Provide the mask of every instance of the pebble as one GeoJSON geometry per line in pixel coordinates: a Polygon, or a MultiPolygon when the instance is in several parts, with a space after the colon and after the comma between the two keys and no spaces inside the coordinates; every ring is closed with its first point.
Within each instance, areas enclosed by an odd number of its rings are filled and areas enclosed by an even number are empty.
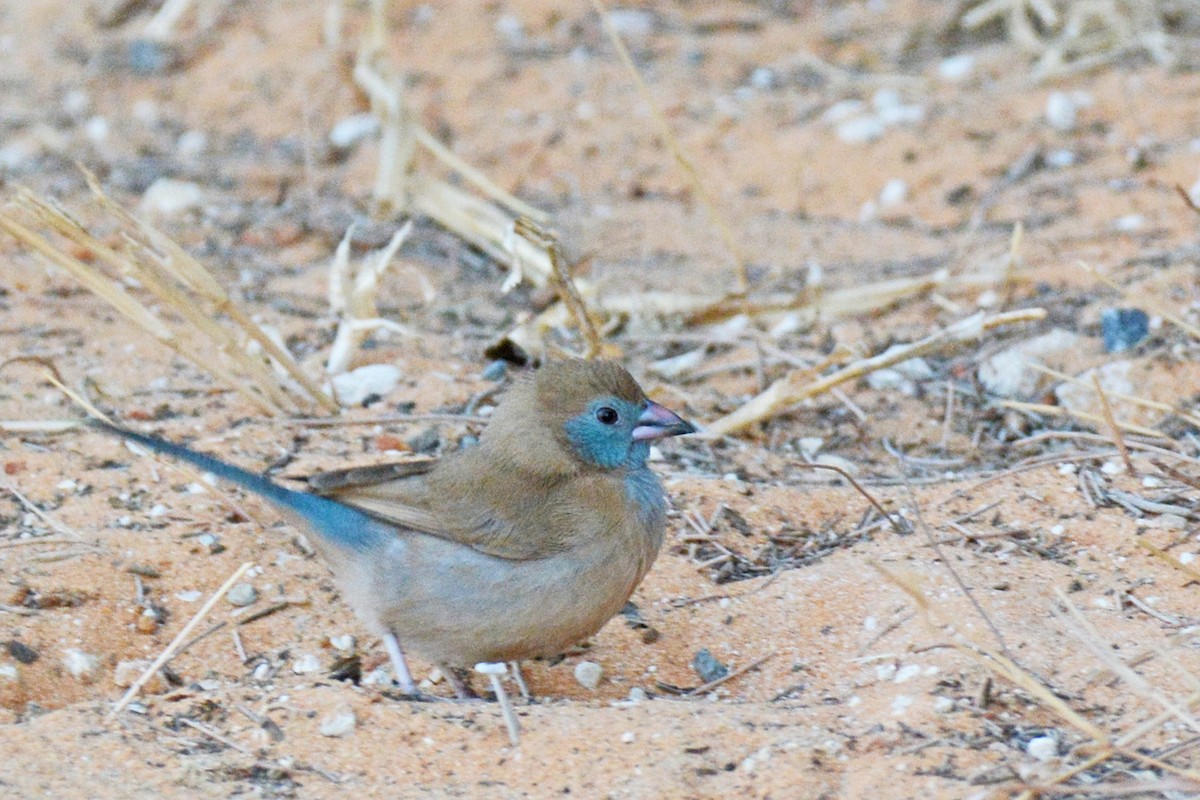
{"type": "Polygon", "coordinates": [[[440,443],[440,435],[437,426],[431,426],[408,440],[407,443],[412,450],[418,453],[425,454],[431,454],[436,451],[440,443]]]}
{"type": "Polygon", "coordinates": [[[836,130],[837,135],[843,142],[851,144],[867,143],[880,139],[886,130],[886,124],[876,116],[861,116],[852,118],[838,124],[836,130]]]}
{"type": "Polygon", "coordinates": [[[1178,560],[1185,565],[1189,565],[1195,562],[1197,558],[1197,554],[1193,552],[1184,552],[1179,555],[1178,560]]]}
{"type": "Polygon", "coordinates": [[[592,661],[581,661],[574,667],[574,676],[577,682],[583,687],[593,691],[597,689],[603,675],[603,670],[600,664],[592,661]]]}
{"type": "Polygon", "coordinates": [[[204,132],[197,130],[189,130],[181,134],[176,142],[176,152],[179,157],[185,159],[195,158],[203,154],[208,146],[208,138],[204,132]]]}
{"type": "Polygon", "coordinates": [[[1055,387],[1055,396],[1061,406],[1073,412],[1103,413],[1100,401],[1095,392],[1093,378],[1098,381],[1112,403],[1117,401],[1114,395],[1135,395],[1135,387],[1130,376],[1133,366],[1132,362],[1125,360],[1117,360],[1083,372],[1078,377],[1079,382],[1066,382],[1055,387]]]}
{"type": "Polygon", "coordinates": [[[483,380],[495,382],[500,382],[506,377],[508,368],[508,363],[502,359],[496,359],[489,363],[480,375],[483,380]]]}
{"type": "Polygon", "coordinates": [[[1149,332],[1149,316],[1141,309],[1129,309],[1115,308],[1105,310],[1100,317],[1105,351],[1109,353],[1118,353],[1130,350],[1146,338],[1149,332]]]}
{"type": "Polygon", "coordinates": [[[96,672],[99,666],[99,659],[94,655],[85,652],[77,648],[70,648],[63,652],[62,662],[72,676],[84,683],[92,683],[96,677],[96,672]]]}
{"type": "Polygon", "coordinates": [[[897,369],[889,368],[872,371],[867,377],[867,383],[870,388],[881,391],[897,391],[907,396],[915,396],[917,388],[914,382],[906,378],[897,369]]]}
{"type": "Polygon", "coordinates": [[[656,18],[651,12],[638,9],[624,9],[618,8],[608,12],[607,16],[609,22],[618,33],[626,37],[644,37],[654,32],[656,25],[656,18]]]}
{"type": "Polygon", "coordinates": [[[921,671],[921,666],[914,664],[907,664],[897,670],[893,679],[894,683],[904,683],[919,675],[921,671]]]}
{"type": "Polygon", "coordinates": [[[1063,329],[1054,329],[1045,334],[1022,341],[991,356],[979,367],[978,378],[988,392],[1001,397],[1022,399],[1033,397],[1046,379],[1044,374],[1031,367],[1030,362],[1039,362],[1061,371],[1070,371],[1071,363],[1094,349],[1088,338],[1063,329]]]}
{"type": "Polygon", "coordinates": [[[323,718],[319,726],[320,734],[327,737],[336,738],[345,737],[354,731],[357,721],[353,710],[348,707],[342,707],[323,718]]]}
{"type": "Polygon", "coordinates": [[[351,148],[367,138],[374,136],[378,132],[380,127],[378,118],[373,113],[360,113],[342,119],[335,123],[329,134],[329,141],[336,148],[343,150],[351,148]]]}
{"type": "Polygon", "coordinates": [[[1142,229],[1146,226],[1146,219],[1144,215],[1138,214],[1128,214],[1120,217],[1113,223],[1114,231],[1122,233],[1131,233],[1136,232],[1142,229]]]}
{"type": "Polygon", "coordinates": [[[1053,736],[1040,736],[1032,739],[1026,744],[1026,752],[1032,757],[1039,761],[1044,762],[1057,757],[1058,755],[1058,742],[1053,736]]]}
{"type": "Polygon", "coordinates": [[[707,648],[702,648],[696,652],[692,662],[692,668],[704,683],[708,683],[726,676],[729,672],[728,666],[717,660],[707,648]]]}
{"type": "Polygon", "coordinates": [[[0,664],[0,681],[5,681],[18,682],[19,678],[19,672],[15,666],[6,664],[0,664]]]}
{"type": "MultiPolygon", "coordinates": [[[[151,664],[150,660],[142,659],[119,661],[114,669],[113,684],[119,688],[129,688],[151,664]]],[[[160,671],[155,671],[143,686],[148,693],[157,693],[167,690],[167,685],[160,671]]]]}
{"type": "Polygon", "coordinates": [[[226,600],[231,604],[238,607],[242,607],[252,605],[258,598],[257,590],[251,584],[243,582],[234,585],[226,594],[226,600]]]}
{"type": "Polygon", "coordinates": [[[204,200],[203,189],[196,183],[168,178],[159,178],[144,192],[140,206],[142,213],[165,218],[172,218],[200,208],[204,200]]]}
{"type": "Polygon", "coordinates": [[[1177,514],[1169,513],[1158,516],[1155,520],[1155,527],[1164,530],[1185,530],[1188,524],[1186,518],[1177,514]]]}
{"type": "Polygon", "coordinates": [[[339,636],[332,636],[328,639],[332,647],[341,652],[351,652],[355,649],[356,641],[354,636],[347,634],[339,636]]]}
{"type": "Polygon", "coordinates": [[[913,704],[913,700],[912,696],[900,695],[895,697],[891,705],[893,715],[899,716],[904,714],[913,704]]]}
{"type": "Polygon", "coordinates": [[[1055,130],[1063,133],[1072,131],[1076,127],[1078,119],[1079,105],[1071,94],[1055,91],[1050,94],[1047,100],[1045,111],[1045,118],[1048,125],[1055,130]]]}
{"type": "Polygon", "coordinates": [[[370,364],[333,377],[332,382],[335,394],[342,407],[352,407],[361,405],[370,396],[385,396],[395,389],[401,379],[402,373],[397,367],[387,364],[370,364]]]}
{"type": "Polygon", "coordinates": [[[975,64],[975,57],[970,54],[959,54],[942,59],[938,66],[938,75],[943,80],[951,82],[962,81],[970,77],[974,70],[975,64]]]}
{"type": "Polygon", "coordinates": [[[903,180],[898,178],[894,178],[887,181],[879,193],[878,204],[880,208],[886,208],[898,205],[904,202],[908,196],[908,184],[903,180]]]}
{"type": "Polygon", "coordinates": [[[315,655],[309,654],[302,654],[292,665],[291,669],[296,674],[311,674],[319,672],[321,668],[320,660],[315,655]]]}
{"type": "Polygon", "coordinates": [[[635,734],[631,731],[625,731],[621,736],[621,742],[625,744],[632,744],[635,740],[635,734]]]}
{"type": "Polygon", "coordinates": [[[940,696],[934,700],[934,710],[940,714],[947,714],[953,711],[955,707],[955,702],[952,698],[940,696]]]}
{"type": "Polygon", "coordinates": [[[198,601],[201,597],[203,593],[198,590],[188,590],[175,593],[175,597],[182,602],[192,603],[198,601]]]}

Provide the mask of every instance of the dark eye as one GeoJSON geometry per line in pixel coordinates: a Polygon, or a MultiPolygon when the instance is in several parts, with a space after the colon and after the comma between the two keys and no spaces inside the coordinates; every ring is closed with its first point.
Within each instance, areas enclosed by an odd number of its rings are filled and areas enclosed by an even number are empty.
{"type": "Polygon", "coordinates": [[[608,425],[616,424],[619,418],[618,412],[614,409],[607,406],[603,406],[596,410],[596,419],[603,424],[608,425]]]}

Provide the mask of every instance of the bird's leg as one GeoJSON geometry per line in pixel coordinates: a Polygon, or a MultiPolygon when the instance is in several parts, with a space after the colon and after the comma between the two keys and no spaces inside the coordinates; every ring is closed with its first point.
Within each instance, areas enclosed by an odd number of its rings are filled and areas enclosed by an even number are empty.
{"type": "Polygon", "coordinates": [[[470,685],[467,670],[443,665],[438,666],[455,692],[456,697],[461,700],[475,700],[479,699],[478,694],[474,692],[470,685]]]}
{"type": "Polygon", "coordinates": [[[519,661],[514,660],[509,663],[514,679],[516,682],[523,701],[532,702],[533,698],[525,681],[519,661]]]}
{"type": "Polygon", "coordinates": [[[389,631],[383,635],[383,641],[391,661],[395,678],[404,694],[416,694],[416,688],[399,643],[395,635],[389,631]]]}

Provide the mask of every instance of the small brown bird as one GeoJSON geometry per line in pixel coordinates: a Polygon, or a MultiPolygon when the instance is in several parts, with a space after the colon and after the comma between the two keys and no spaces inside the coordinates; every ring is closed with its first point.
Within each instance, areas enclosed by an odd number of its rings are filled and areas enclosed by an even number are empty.
{"type": "Polygon", "coordinates": [[[650,568],[663,542],[666,502],[660,482],[646,464],[651,440],[694,432],[693,425],[649,399],[629,373],[614,362],[554,361],[512,385],[491,417],[478,445],[434,461],[401,463],[321,474],[308,479],[315,494],[290,490],[270,480],[164,440],[100,424],[101,428],[181,459],[265,496],[310,536],[338,580],[345,597],[363,621],[384,639],[401,689],[411,693],[415,688],[400,643],[450,668],[557,655],[592,634],[621,609],[650,568]]]}

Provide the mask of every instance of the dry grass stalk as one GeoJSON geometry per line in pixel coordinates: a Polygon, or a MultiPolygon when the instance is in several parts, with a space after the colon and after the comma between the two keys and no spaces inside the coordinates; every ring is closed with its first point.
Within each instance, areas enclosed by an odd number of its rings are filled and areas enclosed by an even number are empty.
{"type": "Polygon", "coordinates": [[[641,76],[616,28],[612,22],[602,0],[591,0],[592,7],[600,18],[603,27],[619,56],[623,65],[633,80],[644,102],[649,109],[663,140],[688,180],[734,259],[737,279],[737,295],[744,295],[750,287],[745,258],[723,216],[718,212],[714,203],[700,180],[698,172],[684,152],[660,108],[654,101],[645,82],[641,76]]]}
{"type": "Polygon", "coordinates": [[[1180,28],[1186,16],[1192,24],[1200,23],[1200,13],[1191,4],[1179,3],[1175,8],[1159,0],[984,0],[964,4],[958,23],[965,29],[977,29],[996,20],[1003,20],[1009,39],[1035,57],[1034,76],[1040,80],[1090,70],[1113,62],[1129,54],[1146,53],[1162,66],[1174,66],[1190,42],[1181,36],[1168,34],[1167,23],[1173,20],[1180,28]]]}
{"type": "Polygon", "coordinates": [[[1139,538],[1135,540],[1136,544],[1146,550],[1152,555],[1172,567],[1180,571],[1186,575],[1192,580],[1200,582],[1200,571],[1186,564],[1179,560],[1173,555],[1156,547],[1144,539],[1139,538]]]}
{"type": "Polygon", "coordinates": [[[362,40],[353,73],[356,84],[366,94],[381,127],[380,160],[372,196],[382,209],[425,214],[511,269],[519,261],[525,277],[537,286],[545,286],[553,280],[553,269],[546,252],[518,239],[518,249],[512,249],[510,231],[517,217],[526,217],[544,226],[548,221],[548,215],[506,192],[445,147],[419,123],[405,99],[400,79],[390,74],[385,62],[386,27],[383,0],[373,0],[368,25],[362,40]],[[488,198],[490,202],[420,170],[417,163],[418,150],[422,148],[488,198]]]}
{"type": "Polygon", "coordinates": [[[914,358],[948,350],[976,340],[989,331],[1010,325],[1043,319],[1046,314],[1044,309],[1034,308],[986,316],[982,313],[973,315],[916,342],[891,349],[878,355],[857,361],[827,376],[811,380],[807,370],[797,370],[774,383],[739,409],[709,425],[705,432],[710,435],[726,435],[738,432],[781,413],[801,402],[819,395],[841,384],[861,378],[875,371],[914,358]]]}
{"type": "Polygon", "coordinates": [[[337,332],[327,361],[326,372],[332,376],[345,372],[361,344],[372,331],[383,329],[413,338],[419,334],[404,325],[380,317],[376,301],[379,281],[393,261],[395,255],[411,231],[413,225],[409,220],[394,235],[386,247],[363,258],[357,271],[352,273],[349,256],[350,240],[354,228],[349,229],[336,249],[330,272],[329,291],[330,311],[338,321],[337,332]]]}
{"type": "Polygon", "coordinates": [[[179,632],[171,642],[145,671],[141,673],[106,717],[111,720],[127,707],[137,695],[148,680],[175,655],[180,646],[217,603],[248,570],[253,566],[253,562],[245,562],[227,579],[179,632]]]}
{"type": "Polygon", "coordinates": [[[89,173],[88,180],[102,207],[120,223],[124,248],[119,251],[102,242],[60,208],[24,190],[18,193],[15,206],[108,266],[119,276],[134,278],[158,300],[184,318],[185,325],[172,328],[100,269],[51,244],[47,239],[16,219],[13,208],[0,212],[0,227],[46,260],[68,272],[87,288],[160,342],[221,382],[239,391],[261,411],[271,416],[295,405],[261,359],[251,356],[228,329],[215,320],[217,315],[229,317],[241,332],[260,345],[300,384],[308,400],[335,411],[336,405],[299,367],[296,362],[235,304],[230,297],[205,268],[165,235],[131,215],[106,196],[89,173]],[[216,313],[205,313],[199,300],[208,300],[216,313]],[[210,351],[215,346],[226,358],[213,359],[210,351]]]}
{"type": "MultiPolygon", "coordinates": [[[[1085,421],[1101,427],[1106,424],[1104,417],[1085,412],[1070,410],[1059,406],[1004,400],[996,402],[997,406],[1023,412],[1058,417],[1066,417],[1085,421]]],[[[1162,433],[1150,428],[1114,419],[1115,426],[1122,431],[1160,440],[1168,438],[1162,433]]]]}
{"type": "MultiPolygon", "coordinates": [[[[665,320],[691,326],[715,324],[743,315],[768,327],[784,321],[791,328],[801,328],[826,320],[877,313],[900,303],[938,291],[952,291],[975,286],[995,284],[1002,276],[991,272],[953,276],[946,270],[941,270],[911,278],[892,279],[838,290],[815,291],[810,287],[795,293],[769,295],[758,299],[648,291],[631,294],[597,296],[595,288],[586,281],[576,280],[576,286],[604,327],[632,320],[652,327],[665,320]]],[[[540,355],[544,348],[543,342],[549,331],[569,325],[571,312],[562,304],[554,304],[540,314],[510,331],[493,346],[508,343],[531,355],[540,355]]]]}
{"type": "Polygon", "coordinates": [[[532,220],[522,217],[514,223],[514,235],[528,241],[546,252],[553,269],[555,288],[563,305],[570,311],[586,344],[585,359],[591,359],[601,355],[604,347],[594,319],[582,297],[568,266],[560,244],[554,235],[537,226],[532,220]]]}
{"type": "MultiPolygon", "coordinates": [[[[1108,391],[1108,396],[1117,400],[1179,417],[1200,428],[1200,417],[1178,406],[1137,396],[1116,392],[1108,391]]],[[[1081,386],[1087,386],[1090,384],[1078,377],[1072,376],[1037,362],[1030,361],[1028,366],[1054,378],[1081,386]]]]}

